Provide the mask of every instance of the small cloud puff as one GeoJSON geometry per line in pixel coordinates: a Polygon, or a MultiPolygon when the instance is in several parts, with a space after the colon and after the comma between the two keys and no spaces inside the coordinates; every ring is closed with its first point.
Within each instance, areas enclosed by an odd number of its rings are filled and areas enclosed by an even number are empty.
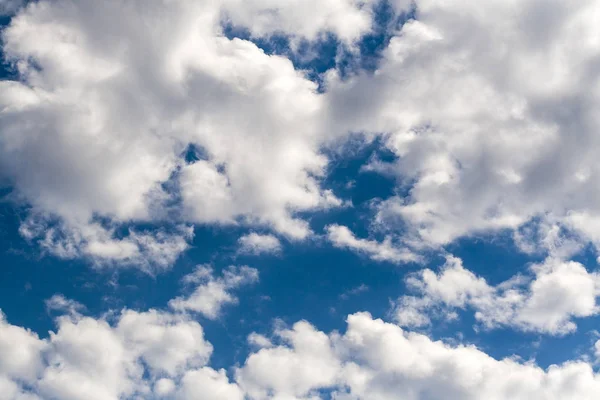
{"type": "Polygon", "coordinates": [[[177,297],[169,301],[169,305],[173,310],[181,312],[193,312],[201,314],[209,319],[217,319],[219,316],[223,307],[228,304],[237,304],[238,300],[230,291],[239,288],[240,286],[252,284],[258,281],[258,270],[245,266],[230,266],[223,272],[221,277],[214,277],[212,267],[205,265],[199,265],[194,272],[184,277],[183,283],[197,285],[191,294],[187,297],[183,296],[177,297]]]}
{"type": "Polygon", "coordinates": [[[238,241],[239,246],[238,252],[242,254],[258,255],[261,254],[276,254],[281,252],[282,246],[278,238],[270,234],[259,234],[255,232],[252,232],[239,238],[238,241]]]}

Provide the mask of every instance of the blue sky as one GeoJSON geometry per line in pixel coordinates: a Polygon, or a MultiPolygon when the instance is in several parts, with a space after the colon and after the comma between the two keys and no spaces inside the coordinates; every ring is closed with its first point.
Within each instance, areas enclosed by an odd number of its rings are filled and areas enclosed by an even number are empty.
{"type": "Polygon", "coordinates": [[[0,311],[0,399],[153,399],[304,400],[479,399],[593,399],[600,394],[599,274],[597,270],[600,225],[597,110],[597,25],[589,15],[600,10],[600,1],[570,6],[547,1],[478,2],[311,0],[280,3],[268,0],[199,2],[152,0],[148,2],[45,0],[26,2],[0,0],[3,62],[0,71],[0,311]]]}

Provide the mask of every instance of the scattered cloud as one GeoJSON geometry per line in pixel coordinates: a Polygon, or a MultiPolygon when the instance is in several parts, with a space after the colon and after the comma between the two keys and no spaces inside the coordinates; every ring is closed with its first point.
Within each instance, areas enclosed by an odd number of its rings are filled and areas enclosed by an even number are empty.
{"type": "Polygon", "coordinates": [[[345,300],[352,296],[367,292],[370,290],[369,286],[365,285],[366,284],[362,284],[345,292],[340,295],[341,299],[345,300]]]}
{"type": "Polygon", "coordinates": [[[264,254],[273,254],[280,253],[282,247],[278,238],[270,234],[259,234],[255,232],[252,232],[243,236],[238,239],[239,248],[238,253],[255,255],[264,254]]]}
{"type": "Polygon", "coordinates": [[[251,284],[258,281],[258,270],[245,266],[238,267],[231,266],[224,270],[221,277],[213,277],[213,270],[210,266],[199,265],[194,272],[184,277],[184,282],[189,285],[194,285],[193,292],[188,296],[174,298],[169,302],[169,306],[174,310],[184,312],[189,311],[199,313],[210,319],[214,319],[218,318],[223,307],[228,304],[236,304],[238,300],[230,291],[241,286],[251,284]]]}
{"type": "Polygon", "coordinates": [[[39,399],[43,398],[80,399],[100,399],[139,396],[152,396],[154,390],[165,391],[168,387],[163,379],[181,381],[178,390],[184,392],[188,389],[190,376],[204,376],[215,385],[195,386],[197,396],[210,396],[211,390],[222,386],[226,391],[230,384],[219,377],[221,373],[205,367],[213,348],[204,338],[204,332],[200,325],[184,316],[150,310],[143,313],[125,309],[112,324],[104,319],[59,317],[57,321],[57,331],[51,333],[49,339],[41,339],[31,332],[11,325],[2,316],[0,320],[0,344],[4,361],[0,363],[0,384],[7,399],[39,399]]]}
{"type": "Polygon", "coordinates": [[[577,330],[574,318],[590,317],[600,312],[597,299],[600,294],[600,275],[594,272],[588,272],[582,264],[572,261],[549,258],[540,264],[530,266],[531,275],[517,275],[510,279],[495,286],[489,285],[484,278],[478,276],[463,267],[461,259],[448,255],[446,262],[437,274],[428,268],[408,277],[406,281],[408,287],[419,294],[418,296],[402,296],[396,303],[394,312],[396,321],[401,325],[413,327],[426,326],[431,323],[431,317],[451,319],[456,318],[455,309],[473,309],[476,320],[485,328],[511,327],[523,331],[543,333],[553,335],[563,335],[577,330]]]}
{"type": "Polygon", "coordinates": [[[160,229],[149,231],[137,231],[131,228],[124,238],[115,238],[116,228],[107,228],[98,223],[89,223],[84,225],[68,227],[64,224],[54,225],[42,219],[29,218],[21,224],[19,231],[24,238],[33,242],[37,242],[43,250],[59,258],[68,259],[83,257],[89,259],[97,268],[135,266],[140,269],[151,274],[168,269],[188,247],[194,235],[192,226],[177,226],[167,231],[160,229]]]}
{"type": "Polygon", "coordinates": [[[59,312],[66,315],[70,315],[74,317],[79,317],[80,313],[86,310],[86,307],[82,304],[74,300],[65,298],[63,294],[55,294],[50,298],[45,301],[46,308],[49,312],[52,311],[59,312]]]}
{"type": "Polygon", "coordinates": [[[66,316],[57,318],[57,329],[46,339],[40,339],[35,333],[10,324],[0,313],[0,349],[4,356],[0,361],[0,386],[6,399],[60,398],[73,400],[133,397],[192,399],[288,399],[292,400],[317,399],[326,393],[335,399],[397,400],[400,392],[404,398],[414,400],[448,397],[455,399],[489,398],[494,399],[592,399],[600,389],[600,377],[586,360],[575,360],[543,369],[532,362],[523,363],[511,358],[496,360],[475,347],[434,341],[425,335],[408,331],[364,313],[349,314],[345,333],[324,333],[305,321],[298,322],[290,328],[277,324],[272,339],[253,333],[248,340],[257,347],[241,365],[235,367],[232,381],[223,370],[215,370],[207,364],[214,347],[205,339],[202,327],[186,315],[154,310],[143,311],[124,310],[110,319],[66,316]]]}
{"type": "Polygon", "coordinates": [[[391,237],[386,237],[381,243],[374,240],[357,238],[347,227],[333,224],[326,227],[327,239],[336,247],[349,249],[366,255],[376,261],[386,261],[394,263],[416,262],[420,260],[420,256],[416,254],[401,244],[396,245],[392,243],[391,237]]]}
{"type": "Polygon", "coordinates": [[[247,340],[249,344],[255,347],[260,348],[265,348],[272,347],[273,345],[271,341],[268,337],[265,336],[254,332],[253,332],[248,336],[247,340]]]}

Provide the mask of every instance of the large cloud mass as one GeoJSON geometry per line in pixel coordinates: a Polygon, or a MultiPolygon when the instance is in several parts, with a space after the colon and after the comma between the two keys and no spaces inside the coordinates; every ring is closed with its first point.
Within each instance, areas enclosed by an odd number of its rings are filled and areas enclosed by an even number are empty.
{"type": "Polygon", "coordinates": [[[403,25],[385,49],[380,67],[375,74],[362,74],[342,83],[332,74],[328,85],[336,122],[354,130],[386,133],[387,147],[399,158],[391,164],[374,160],[370,168],[396,176],[401,186],[410,188],[409,196],[392,196],[379,206],[378,221],[395,228],[402,219],[415,237],[433,245],[446,244],[462,236],[484,231],[518,227],[534,217],[550,218],[596,242],[599,190],[596,157],[600,124],[597,113],[599,89],[598,83],[599,27],[596,21],[600,3],[591,0],[572,3],[557,1],[450,1],[422,0],[416,2],[418,18],[403,25]]]}
{"type": "MultiPolygon", "coordinates": [[[[134,259],[142,247],[137,237],[116,238],[114,232],[115,225],[134,222],[224,223],[250,222],[266,225],[291,238],[305,238],[310,232],[307,223],[293,216],[296,211],[339,205],[337,198],[319,187],[318,178],[323,175],[327,160],[318,152],[325,132],[321,128],[323,100],[316,92],[316,84],[308,80],[285,57],[268,56],[251,42],[223,37],[220,26],[224,12],[231,9],[233,19],[239,12],[238,4],[194,1],[107,2],[62,0],[36,2],[14,17],[3,33],[5,58],[18,70],[20,81],[0,81],[0,171],[32,209],[30,225],[42,227],[31,237],[40,238],[49,250],[61,256],[83,255],[120,261],[134,259]],[[202,159],[186,163],[185,154],[196,151],[202,159]]],[[[350,2],[332,8],[327,17],[305,32],[303,23],[299,35],[330,29],[338,30],[339,22],[349,13],[364,21],[361,29],[368,25],[367,16],[350,2]]],[[[240,24],[271,5],[253,1],[240,19],[240,24]]],[[[294,8],[282,7],[281,17],[293,15],[294,8]]],[[[175,254],[185,249],[185,244],[171,248],[175,254]]],[[[144,236],[140,241],[156,241],[155,237],[144,236]]],[[[260,35],[272,25],[266,21],[260,35]]]]}
{"type": "Polygon", "coordinates": [[[152,310],[144,312],[124,310],[113,323],[88,317],[59,317],[57,330],[47,339],[40,339],[36,334],[8,323],[3,315],[0,319],[0,348],[4,356],[0,362],[0,397],[7,400],[44,399],[74,400],[132,398],[199,399],[240,400],[244,399],[315,400],[327,398],[350,400],[419,400],[449,398],[460,400],[475,399],[595,399],[600,391],[600,378],[589,363],[576,361],[543,369],[531,363],[521,363],[512,359],[496,360],[472,346],[453,346],[431,340],[423,335],[404,331],[397,326],[372,318],[367,312],[349,315],[346,333],[325,334],[303,320],[289,329],[279,329],[274,333],[280,345],[268,344],[249,356],[243,365],[235,369],[233,382],[224,371],[206,366],[213,347],[204,339],[202,326],[184,316],[152,310]]]}
{"type": "MultiPolygon", "coordinates": [[[[249,1],[197,2],[193,1],[105,2],[59,0],[34,2],[18,13],[3,32],[5,58],[16,67],[20,81],[1,81],[0,164],[3,177],[16,189],[14,195],[31,206],[28,236],[59,256],[78,256],[148,265],[144,243],[165,247],[171,255],[161,262],[167,266],[185,249],[190,237],[179,233],[190,223],[236,224],[241,222],[266,226],[292,239],[306,238],[312,230],[297,212],[342,205],[340,199],[320,185],[328,163],[322,146],[351,132],[383,134],[387,148],[399,158],[392,164],[373,160],[368,168],[390,174],[410,190],[408,196],[393,196],[378,204],[377,222],[388,229],[407,228],[409,236],[401,239],[412,247],[444,244],[476,232],[519,227],[533,218],[547,219],[597,243],[598,237],[596,134],[598,31],[598,2],[485,1],[449,2],[422,0],[415,3],[416,17],[393,32],[376,73],[359,72],[341,79],[335,69],[328,71],[323,93],[284,57],[266,54],[250,41],[224,37],[222,23],[246,27],[252,38],[280,34],[300,40],[318,40],[325,33],[334,34],[352,55],[357,41],[371,30],[376,2],[328,1],[313,7],[299,2],[249,1]],[[173,227],[170,240],[133,230],[131,237],[114,233],[124,225],[169,222],[173,227]]],[[[409,2],[390,2],[398,15],[410,8],[409,2]]]]}

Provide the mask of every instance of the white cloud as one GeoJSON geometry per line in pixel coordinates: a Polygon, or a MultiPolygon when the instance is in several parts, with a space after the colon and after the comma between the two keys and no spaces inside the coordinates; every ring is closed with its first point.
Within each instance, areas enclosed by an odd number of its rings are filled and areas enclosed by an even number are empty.
{"type": "Polygon", "coordinates": [[[271,398],[292,399],[316,397],[315,389],[332,386],[340,369],[340,362],[336,357],[328,336],[322,332],[318,332],[308,322],[297,322],[291,330],[282,330],[275,333],[290,346],[279,346],[262,350],[249,356],[244,366],[237,371],[236,379],[252,399],[262,399],[271,398]]]}
{"type": "Polygon", "coordinates": [[[45,301],[46,309],[49,311],[57,311],[67,315],[70,315],[74,317],[78,317],[82,311],[86,311],[86,307],[82,304],[74,300],[65,298],[63,294],[55,294],[50,298],[45,301]]]}
{"type": "MultiPolygon", "coordinates": [[[[10,400],[56,399],[73,400],[99,400],[123,398],[158,398],[188,400],[204,399],[243,400],[243,393],[235,383],[230,383],[224,370],[215,370],[207,366],[213,347],[205,340],[203,327],[186,312],[170,312],[151,309],[143,312],[125,309],[96,318],[82,315],[86,310],[84,306],[61,295],[55,295],[46,301],[47,308],[62,313],[56,319],[56,330],[49,333],[49,338],[41,339],[35,333],[8,323],[0,311],[0,398],[10,400]]],[[[175,303],[188,301],[181,310],[191,308],[208,316],[217,316],[224,303],[236,301],[230,291],[239,286],[256,281],[257,271],[247,267],[229,267],[220,278],[213,277],[210,268],[200,268],[185,278],[186,282],[201,285],[188,300],[174,299],[175,303]],[[211,297],[208,288],[212,285],[221,286],[228,300],[211,297]]]]}
{"type": "Polygon", "coordinates": [[[230,291],[243,285],[247,285],[258,281],[258,270],[245,266],[238,267],[234,266],[230,266],[223,272],[223,276],[217,278],[213,277],[213,271],[211,267],[203,265],[199,265],[193,273],[183,278],[185,283],[197,285],[189,296],[185,297],[178,297],[173,299],[169,302],[169,306],[173,309],[179,311],[191,311],[199,313],[210,319],[215,319],[219,317],[222,307],[228,304],[236,304],[238,300],[230,291]]]}
{"type": "Polygon", "coordinates": [[[387,148],[399,157],[385,170],[393,173],[402,186],[411,185],[408,196],[394,195],[379,206],[378,221],[393,231],[408,228],[411,235],[434,246],[446,244],[459,237],[481,232],[516,228],[535,217],[548,217],[569,228],[571,212],[583,213],[578,230],[590,237],[600,211],[596,199],[600,190],[596,157],[600,142],[596,133],[600,127],[596,112],[600,87],[596,75],[600,28],[596,22],[600,2],[588,0],[575,4],[558,1],[455,1],[417,0],[417,20],[408,22],[394,36],[385,51],[380,65],[375,74],[362,73],[343,82],[330,73],[327,96],[335,126],[372,133],[387,132],[383,137],[387,148]]]}
{"type": "Polygon", "coordinates": [[[281,250],[281,244],[278,238],[269,234],[259,234],[255,232],[252,232],[239,238],[237,243],[240,245],[239,252],[245,254],[251,254],[256,255],[264,253],[279,253],[281,250]]]}
{"type": "Polygon", "coordinates": [[[582,361],[573,361],[560,365],[554,365],[545,370],[532,363],[520,363],[511,359],[496,360],[473,346],[451,346],[439,341],[433,341],[425,335],[407,332],[397,326],[374,319],[366,312],[348,316],[348,329],[343,335],[336,333],[326,335],[305,322],[296,324],[292,329],[277,333],[284,338],[284,343],[274,348],[263,349],[251,355],[237,373],[238,382],[249,394],[251,399],[320,399],[319,391],[333,393],[332,398],[340,400],[360,399],[371,400],[421,400],[438,398],[467,399],[520,399],[537,398],[549,400],[556,399],[593,399],[600,390],[600,376],[594,373],[590,364],[582,361]]]}
{"type": "Polygon", "coordinates": [[[370,287],[365,284],[360,284],[360,285],[349,290],[348,290],[340,295],[340,298],[345,300],[352,296],[358,295],[362,293],[370,291],[370,287]]]}
{"type": "Polygon", "coordinates": [[[194,236],[193,227],[177,226],[169,232],[159,229],[148,232],[140,232],[130,229],[126,237],[122,238],[115,238],[115,228],[106,228],[98,223],[70,226],[62,223],[53,227],[48,220],[31,217],[21,225],[19,230],[22,236],[30,241],[36,241],[44,251],[60,258],[69,259],[80,257],[87,257],[96,267],[117,266],[128,266],[133,265],[149,273],[154,273],[169,268],[189,246],[189,242],[194,236]]]}
{"type": "Polygon", "coordinates": [[[236,23],[247,27],[254,36],[268,36],[274,33],[285,33],[293,36],[310,40],[316,40],[326,32],[333,33],[343,42],[351,44],[363,35],[371,30],[372,20],[372,6],[376,1],[338,0],[293,0],[284,2],[273,0],[252,0],[250,1],[233,1],[227,8],[228,15],[236,23]]]}
{"type": "Polygon", "coordinates": [[[3,356],[0,359],[0,376],[7,380],[28,381],[34,378],[42,365],[41,351],[46,347],[46,344],[39,340],[38,335],[28,330],[12,325],[7,322],[4,314],[0,312],[0,352],[3,356]]]}
{"type": "Polygon", "coordinates": [[[589,272],[580,263],[549,258],[542,264],[537,264],[530,267],[533,276],[517,275],[510,279],[495,286],[491,286],[482,278],[465,269],[460,259],[450,256],[438,274],[426,268],[407,279],[407,285],[421,296],[402,296],[396,304],[394,312],[397,322],[403,326],[425,326],[431,323],[430,316],[454,319],[454,310],[458,308],[469,308],[474,311],[476,320],[486,328],[511,327],[521,330],[558,335],[564,335],[577,329],[573,318],[595,316],[600,310],[597,304],[597,298],[600,294],[600,277],[597,273],[589,272]]]}
{"type": "MultiPolygon", "coordinates": [[[[320,186],[329,160],[320,150],[351,132],[383,135],[385,146],[399,157],[388,168],[403,186],[411,184],[409,196],[394,196],[379,204],[376,223],[392,231],[390,241],[397,241],[398,224],[409,230],[402,243],[437,246],[476,232],[519,227],[537,216],[594,241],[598,225],[596,148],[598,86],[593,72],[598,51],[597,1],[587,0],[569,6],[553,0],[551,7],[536,0],[469,2],[422,0],[415,2],[418,20],[406,23],[392,38],[375,73],[359,73],[342,81],[333,70],[327,76],[324,95],[285,57],[267,55],[251,42],[222,36],[223,18],[248,28],[251,35],[265,37],[277,32],[314,41],[328,31],[348,45],[372,29],[374,1],[339,0],[278,2],[270,0],[197,2],[186,0],[127,5],[118,1],[40,1],[20,11],[3,34],[3,51],[20,73],[20,82],[0,81],[0,171],[15,188],[15,196],[31,206],[31,214],[48,221],[34,237],[53,254],[148,266],[148,260],[168,253],[158,264],[168,267],[187,246],[187,237],[175,231],[170,239],[117,234],[136,224],[247,224],[270,228],[292,239],[304,239],[312,233],[301,212],[342,205],[342,201],[320,186]],[[187,164],[181,156],[190,145],[202,150],[203,159],[187,164]],[[160,242],[169,245],[153,253],[160,242]],[[99,229],[97,220],[110,221],[99,229]]],[[[395,262],[411,257],[388,242],[359,239],[335,226],[344,246],[395,262]]],[[[410,9],[411,1],[391,1],[397,13],[410,9]]]]}
{"type": "Polygon", "coordinates": [[[253,332],[248,336],[247,340],[250,345],[260,348],[265,348],[272,347],[273,345],[270,339],[267,337],[263,335],[253,332]]]}
{"type": "Polygon", "coordinates": [[[235,400],[239,399],[318,400],[328,392],[334,399],[397,400],[419,400],[450,397],[457,400],[478,399],[594,399],[600,388],[600,378],[586,361],[574,360],[544,370],[532,362],[522,363],[512,359],[497,360],[473,346],[449,345],[421,334],[405,331],[396,325],[372,318],[367,312],[348,315],[346,332],[325,334],[303,320],[289,329],[280,327],[274,331],[275,346],[266,338],[268,343],[249,355],[243,365],[235,367],[235,381],[230,381],[224,370],[215,370],[207,364],[213,347],[205,340],[202,327],[184,315],[152,310],[143,312],[124,310],[112,319],[58,317],[56,330],[46,339],[8,323],[2,315],[0,322],[0,348],[5,356],[0,361],[0,386],[3,398],[13,400],[57,398],[71,400],[122,398],[208,399],[235,400]]]}
{"type": "Polygon", "coordinates": [[[373,240],[357,238],[347,227],[333,224],[326,227],[327,237],[330,242],[336,247],[341,248],[346,248],[361,253],[365,254],[375,261],[386,261],[395,263],[412,262],[419,261],[420,257],[401,243],[397,244],[392,244],[392,238],[388,235],[381,243],[373,240]]]}
{"type": "MultiPolygon", "coordinates": [[[[269,56],[249,41],[223,38],[220,25],[223,12],[229,11],[235,23],[242,23],[272,8],[268,2],[201,2],[182,0],[167,3],[158,0],[137,4],[125,4],[119,1],[38,1],[18,13],[3,33],[3,52],[20,72],[20,81],[0,81],[0,171],[15,188],[15,196],[31,206],[32,215],[55,221],[35,235],[56,255],[81,256],[143,264],[157,254],[145,254],[155,238],[131,235],[119,238],[114,229],[134,223],[240,223],[263,225],[297,240],[311,234],[307,222],[295,216],[297,212],[339,205],[341,201],[319,186],[328,161],[319,151],[325,137],[322,96],[316,93],[316,84],[308,80],[285,57],[269,56]],[[207,158],[187,165],[181,155],[190,144],[202,149],[207,158]],[[110,220],[110,228],[98,229],[96,219],[110,220]]],[[[318,32],[332,30],[343,35],[349,26],[354,30],[346,35],[351,39],[368,24],[369,11],[353,1],[329,3],[325,19],[313,21],[318,9],[301,4],[277,6],[276,17],[265,20],[261,31],[285,29],[291,17],[299,18],[305,9],[305,21],[294,26],[292,34],[313,39],[318,32]],[[346,17],[364,22],[347,26],[346,17]]],[[[185,248],[178,233],[159,242],[176,242],[174,253],[185,248]]],[[[175,256],[160,261],[171,265],[175,256]]]]}
{"type": "Polygon", "coordinates": [[[244,400],[244,394],[240,388],[234,383],[230,383],[224,369],[217,371],[211,368],[205,367],[198,370],[188,372],[183,378],[180,386],[177,390],[175,398],[183,400],[244,400]]]}
{"type": "MultiPolygon", "coordinates": [[[[27,393],[30,397],[36,393],[45,399],[56,398],[68,400],[85,399],[105,399],[138,396],[148,397],[152,382],[157,381],[155,387],[166,388],[165,379],[182,380],[184,388],[190,374],[204,374],[215,377],[206,366],[213,347],[205,341],[202,326],[186,317],[153,310],[142,312],[124,310],[112,324],[103,319],[61,317],[57,319],[57,331],[50,333],[49,339],[39,339],[36,335],[2,321],[0,328],[0,342],[5,347],[3,361],[0,365],[0,384],[8,378],[14,393],[27,393]]],[[[198,396],[207,396],[221,384],[227,387],[228,383],[220,379],[211,387],[196,387],[198,396]]],[[[29,397],[8,396],[2,399],[24,399],[29,397]]],[[[181,395],[183,399],[194,398],[181,395]]]]}

